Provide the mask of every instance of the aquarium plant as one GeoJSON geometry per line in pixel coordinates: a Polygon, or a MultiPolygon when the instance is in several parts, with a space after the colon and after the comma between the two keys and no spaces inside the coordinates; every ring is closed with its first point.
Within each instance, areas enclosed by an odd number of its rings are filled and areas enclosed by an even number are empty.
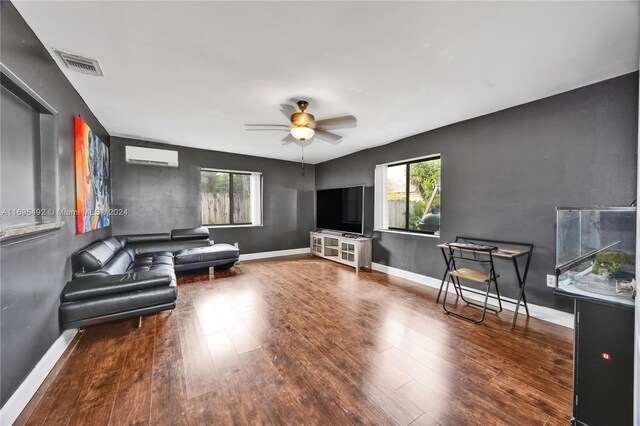
{"type": "Polygon", "coordinates": [[[634,263],[632,259],[625,253],[621,251],[603,251],[596,254],[595,260],[592,268],[592,272],[597,275],[601,275],[602,273],[607,272],[614,274],[619,270],[622,265],[633,265],[634,263]],[[610,269],[615,265],[614,270],[610,269]]]}

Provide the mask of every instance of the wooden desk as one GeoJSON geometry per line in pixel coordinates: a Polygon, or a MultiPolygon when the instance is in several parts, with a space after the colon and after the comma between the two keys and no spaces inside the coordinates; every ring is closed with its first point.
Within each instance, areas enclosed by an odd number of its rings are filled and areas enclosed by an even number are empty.
{"type": "MultiPolygon", "coordinates": [[[[528,254],[528,250],[521,250],[512,248],[502,247],[497,247],[497,250],[492,251],[492,255],[499,258],[510,259],[517,258],[528,254]]],[[[458,251],[473,253],[479,253],[475,250],[467,249],[454,246],[450,246],[447,242],[442,244],[438,244],[437,247],[442,248],[451,248],[458,251]]]]}
{"type": "MultiPolygon", "coordinates": [[[[516,242],[511,242],[470,237],[458,236],[454,242],[459,244],[465,242],[481,243],[497,247],[491,253],[492,257],[507,260],[511,260],[514,267],[519,288],[519,294],[512,322],[512,330],[515,326],[520,306],[524,306],[527,316],[530,316],[526,300],[525,287],[534,245],[530,243],[516,242]],[[526,263],[523,275],[521,275],[518,259],[526,256],[526,263]],[[511,246],[523,247],[527,249],[515,248],[511,246]]],[[[436,301],[438,304],[445,281],[450,273],[455,269],[455,264],[451,264],[446,254],[445,250],[452,250],[461,252],[486,256],[486,252],[479,252],[475,250],[454,245],[450,243],[437,244],[441,250],[446,263],[446,267],[436,301]]]]}

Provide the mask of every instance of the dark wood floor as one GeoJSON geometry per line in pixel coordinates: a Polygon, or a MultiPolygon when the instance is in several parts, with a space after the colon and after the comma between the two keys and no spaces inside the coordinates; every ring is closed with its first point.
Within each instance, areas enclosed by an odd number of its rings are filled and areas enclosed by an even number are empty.
{"type": "Polygon", "coordinates": [[[435,290],[375,272],[356,275],[353,270],[322,259],[303,257],[240,264],[210,280],[208,276],[181,279],[177,310],[145,318],[139,330],[135,319],[88,328],[78,336],[18,420],[17,424],[75,425],[140,424],[309,424],[516,425],[568,425],[571,411],[572,330],[522,316],[515,331],[510,330],[511,312],[489,316],[483,325],[475,325],[446,315],[435,301],[435,290]]]}

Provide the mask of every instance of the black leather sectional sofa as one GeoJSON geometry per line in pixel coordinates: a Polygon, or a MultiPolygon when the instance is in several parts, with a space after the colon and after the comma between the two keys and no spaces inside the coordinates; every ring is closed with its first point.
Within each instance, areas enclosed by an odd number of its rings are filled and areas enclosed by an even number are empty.
{"type": "Polygon", "coordinates": [[[60,317],[64,329],[81,327],[121,318],[141,316],[175,308],[177,295],[176,272],[213,267],[217,270],[231,268],[239,259],[239,248],[229,244],[213,244],[206,228],[174,229],[169,233],[115,236],[95,242],[73,256],[74,278],[66,284],[61,296],[60,317]]]}

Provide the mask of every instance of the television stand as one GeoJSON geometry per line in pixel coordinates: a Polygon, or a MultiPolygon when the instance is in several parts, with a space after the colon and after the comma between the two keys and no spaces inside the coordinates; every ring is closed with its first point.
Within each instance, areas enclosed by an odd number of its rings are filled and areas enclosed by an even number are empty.
{"type": "Polygon", "coordinates": [[[357,274],[362,267],[372,269],[372,239],[365,237],[330,234],[319,232],[310,232],[310,251],[312,255],[335,261],[355,268],[357,274]]]}

